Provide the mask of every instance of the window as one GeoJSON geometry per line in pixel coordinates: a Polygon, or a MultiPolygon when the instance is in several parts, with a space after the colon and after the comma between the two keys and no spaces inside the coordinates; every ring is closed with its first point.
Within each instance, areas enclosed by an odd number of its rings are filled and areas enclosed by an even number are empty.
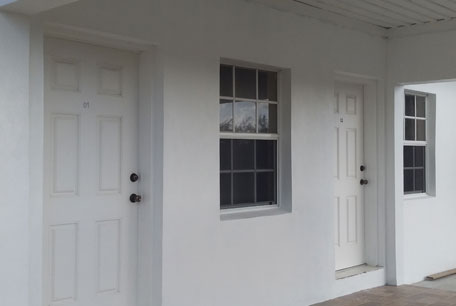
{"type": "Polygon", "coordinates": [[[230,208],[277,204],[278,156],[278,142],[279,138],[278,129],[278,85],[277,72],[242,67],[231,65],[220,65],[220,198],[220,205],[222,209],[230,208]]]}
{"type": "Polygon", "coordinates": [[[427,96],[425,95],[408,93],[406,91],[405,98],[404,138],[403,158],[404,172],[404,194],[421,193],[426,193],[426,154],[428,142],[427,141],[427,115],[427,96]]]}

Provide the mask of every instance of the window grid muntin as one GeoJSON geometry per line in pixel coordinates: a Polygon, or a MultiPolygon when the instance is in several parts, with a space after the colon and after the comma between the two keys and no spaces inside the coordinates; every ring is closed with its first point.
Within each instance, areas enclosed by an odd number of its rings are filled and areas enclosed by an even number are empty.
{"type": "MultiPolygon", "coordinates": [[[[227,96],[219,96],[219,100],[228,100],[232,101],[232,131],[221,131],[219,126],[220,139],[226,139],[231,140],[231,167],[232,171],[222,170],[219,171],[220,174],[230,174],[231,184],[231,205],[220,205],[221,209],[240,208],[278,204],[279,185],[278,181],[279,175],[278,176],[279,154],[279,134],[280,130],[279,117],[280,119],[279,101],[274,101],[267,99],[259,99],[259,82],[258,77],[259,71],[269,71],[279,73],[276,71],[247,67],[256,71],[256,99],[249,99],[238,97],[236,97],[236,80],[235,76],[236,72],[236,67],[243,68],[245,67],[241,66],[227,64],[226,66],[231,66],[233,93],[233,97],[227,96]],[[248,172],[253,173],[249,170],[233,170],[233,141],[237,139],[250,140],[254,140],[254,162],[255,166],[254,177],[254,195],[255,203],[234,204],[234,173],[244,173],[248,172]],[[255,102],[255,121],[256,125],[255,129],[255,133],[236,133],[235,114],[235,104],[237,100],[241,102],[255,102]],[[275,141],[275,147],[274,153],[275,155],[274,162],[275,169],[271,171],[260,169],[262,170],[256,170],[256,140],[268,140],[275,141]],[[259,133],[258,116],[258,103],[277,104],[276,123],[276,133],[259,133]],[[267,202],[256,202],[257,198],[257,173],[266,173],[264,172],[274,173],[274,199],[273,203],[267,202]]],[[[277,99],[280,95],[280,89],[278,85],[279,82],[277,77],[277,99]]]]}
{"type": "MultiPolygon", "coordinates": [[[[406,115],[406,106],[404,101],[404,108],[403,132],[404,136],[403,145],[403,158],[405,158],[405,146],[416,147],[424,147],[424,157],[423,166],[417,167],[405,167],[403,164],[404,188],[404,195],[413,194],[426,193],[427,187],[427,169],[427,165],[426,161],[427,153],[428,128],[427,119],[428,111],[427,101],[427,95],[423,94],[413,93],[409,92],[405,92],[404,100],[406,101],[405,97],[408,95],[414,97],[413,101],[414,103],[414,116],[406,115]],[[406,170],[413,170],[413,191],[405,191],[405,174],[406,170]],[[414,120],[414,140],[406,140],[406,119],[414,120]],[[417,120],[421,120],[425,122],[425,140],[417,140],[417,120]],[[415,173],[416,170],[423,170],[423,190],[416,190],[416,179],[417,177],[415,173]],[[424,97],[424,117],[418,116],[417,105],[417,96],[424,97]]],[[[415,149],[413,149],[413,164],[415,164],[415,149]]]]}

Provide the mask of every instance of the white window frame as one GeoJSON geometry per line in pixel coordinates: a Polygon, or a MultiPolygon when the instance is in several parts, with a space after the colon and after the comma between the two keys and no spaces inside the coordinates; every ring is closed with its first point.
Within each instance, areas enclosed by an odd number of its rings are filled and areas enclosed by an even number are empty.
{"type": "MultiPolygon", "coordinates": [[[[428,164],[428,155],[429,151],[428,144],[428,135],[429,137],[428,128],[428,109],[429,105],[428,100],[428,94],[409,90],[404,90],[404,105],[403,109],[404,113],[403,124],[403,149],[402,158],[404,158],[404,146],[420,146],[425,147],[425,154],[424,177],[425,181],[424,186],[425,190],[422,192],[414,192],[416,191],[408,192],[405,191],[405,186],[403,187],[403,191],[404,196],[409,197],[413,197],[425,195],[428,193],[428,173],[429,169],[428,164]],[[406,140],[406,119],[410,119],[414,120],[415,124],[414,133],[415,131],[415,139],[417,139],[417,121],[420,120],[425,121],[425,141],[415,140],[406,140]],[[415,116],[407,116],[405,113],[405,99],[407,95],[413,95],[415,98],[415,116]],[[416,96],[425,97],[425,117],[418,117],[417,115],[416,96]]],[[[402,166],[403,176],[406,168],[411,168],[402,166]]]]}
{"type": "MultiPolygon", "coordinates": [[[[221,204],[219,200],[220,208],[222,212],[232,211],[241,212],[246,212],[280,207],[280,154],[281,150],[280,143],[281,122],[280,109],[280,103],[281,91],[279,79],[279,74],[280,70],[262,66],[230,61],[221,61],[219,66],[223,65],[232,66],[233,97],[219,95],[219,100],[232,100],[233,130],[232,132],[220,131],[220,125],[219,128],[219,139],[225,139],[262,140],[276,140],[276,160],[275,197],[276,203],[272,204],[266,204],[246,203],[238,206],[234,205],[231,207],[221,207],[221,204]],[[235,133],[235,105],[236,101],[254,102],[255,104],[256,129],[255,133],[235,133]],[[247,98],[236,97],[235,69],[236,67],[250,69],[254,69],[256,74],[256,99],[245,99],[247,98]],[[277,123],[277,133],[258,133],[259,126],[258,123],[258,103],[265,103],[277,105],[277,123]],[[258,75],[260,70],[277,73],[277,101],[265,100],[259,99],[259,92],[258,75]]],[[[255,192],[255,200],[256,198],[256,182],[254,186],[255,192]]],[[[234,196],[233,191],[230,197],[234,196]]],[[[233,189],[233,180],[231,183],[233,189]]]]}

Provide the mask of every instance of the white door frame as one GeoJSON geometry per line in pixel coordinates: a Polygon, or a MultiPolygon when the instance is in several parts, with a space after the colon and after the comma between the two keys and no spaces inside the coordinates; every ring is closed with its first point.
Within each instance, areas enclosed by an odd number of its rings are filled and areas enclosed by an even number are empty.
{"type": "MultiPolygon", "coordinates": [[[[151,137],[160,137],[160,125],[155,123],[160,117],[159,111],[161,107],[160,93],[155,91],[157,75],[156,48],[153,43],[101,32],[55,24],[45,24],[38,21],[31,23],[30,42],[30,87],[29,91],[30,103],[30,149],[30,177],[29,184],[30,188],[29,215],[29,260],[30,264],[29,273],[29,306],[43,306],[45,302],[44,283],[44,233],[45,229],[44,214],[44,118],[44,36],[71,40],[128,51],[139,53],[139,127],[139,166],[144,178],[139,185],[139,192],[143,194],[143,202],[139,208],[138,229],[138,239],[147,234],[148,238],[142,240],[141,247],[148,250],[162,246],[150,237],[161,237],[161,223],[156,219],[161,217],[154,209],[154,200],[161,195],[156,194],[153,183],[156,168],[153,160],[157,160],[157,165],[161,155],[154,152],[156,147],[159,151],[163,144],[159,138],[157,142],[151,137]],[[157,118],[152,118],[155,112],[157,118]],[[152,142],[155,147],[152,151],[152,142]]],[[[137,288],[138,304],[143,303],[152,304],[148,300],[161,297],[150,297],[152,284],[160,275],[154,276],[151,270],[162,263],[151,255],[150,259],[138,255],[138,276],[142,281],[138,282],[139,288],[137,288]]]]}
{"type": "Polygon", "coordinates": [[[382,88],[383,81],[372,77],[338,71],[335,73],[334,82],[341,82],[362,85],[364,90],[364,161],[366,166],[365,177],[369,182],[364,191],[364,216],[365,262],[371,266],[385,266],[385,162],[384,141],[384,103],[379,103],[379,101],[384,101],[384,93],[377,89],[382,88]]]}

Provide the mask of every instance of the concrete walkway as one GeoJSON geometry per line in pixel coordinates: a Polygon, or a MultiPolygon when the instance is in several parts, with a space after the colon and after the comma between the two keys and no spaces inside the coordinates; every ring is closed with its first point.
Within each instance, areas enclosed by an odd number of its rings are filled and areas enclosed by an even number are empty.
{"type": "Polygon", "coordinates": [[[456,306],[456,292],[413,286],[404,286],[396,287],[386,286],[360,292],[315,305],[322,306],[432,306],[456,306]]]}

